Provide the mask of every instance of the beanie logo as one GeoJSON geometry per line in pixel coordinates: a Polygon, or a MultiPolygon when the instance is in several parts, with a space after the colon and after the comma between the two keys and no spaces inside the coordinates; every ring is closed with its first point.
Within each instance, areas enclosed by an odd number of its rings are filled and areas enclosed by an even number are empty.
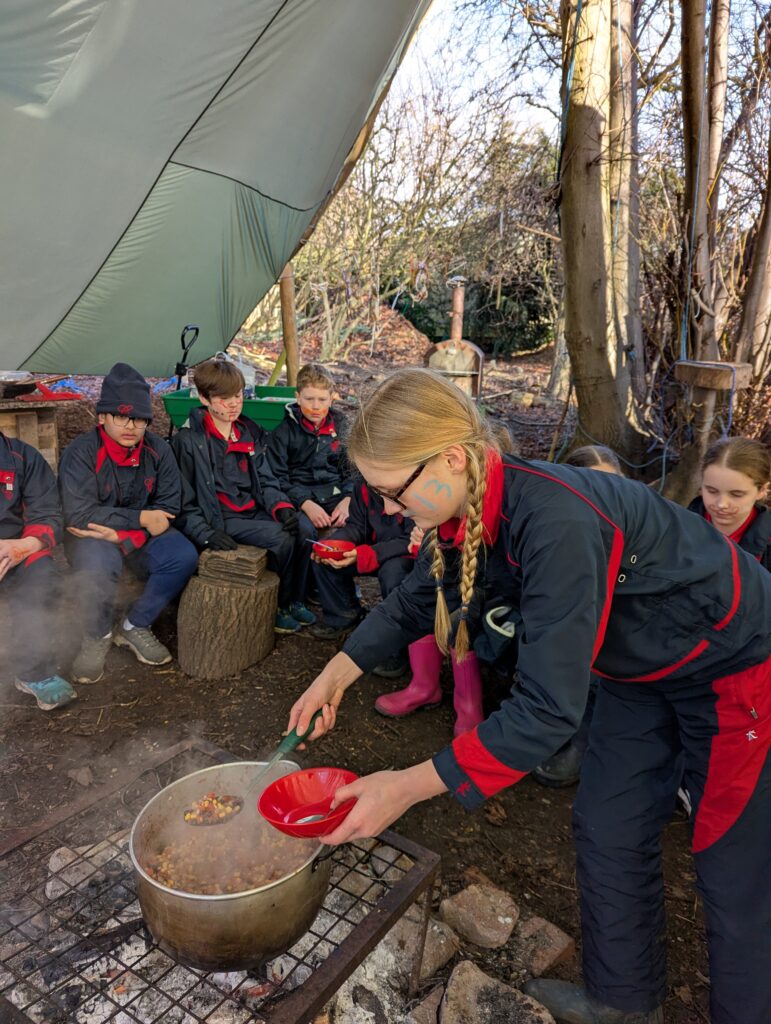
{"type": "Polygon", "coordinates": [[[155,478],[149,477],[150,478],[145,478],[144,483],[146,490],[148,494],[152,493],[153,488],[155,483],[155,478]]]}
{"type": "Polygon", "coordinates": [[[118,413],[124,415],[130,415],[134,408],[132,404],[122,404],[118,406],[118,413]]]}

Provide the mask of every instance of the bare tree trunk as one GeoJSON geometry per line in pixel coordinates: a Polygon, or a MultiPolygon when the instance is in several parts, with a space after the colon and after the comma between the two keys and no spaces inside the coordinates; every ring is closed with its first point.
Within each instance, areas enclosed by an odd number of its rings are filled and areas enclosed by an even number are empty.
{"type": "Polygon", "coordinates": [[[688,212],[687,235],[692,267],[691,278],[685,282],[691,298],[687,325],[691,354],[697,359],[716,360],[718,355],[712,310],[712,282],[708,214],[710,127],[705,107],[706,43],[706,0],[683,0],[681,28],[682,36],[681,61],[682,65],[685,168],[685,208],[688,212]]]}
{"type": "Polygon", "coordinates": [[[644,394],[644,352],[639,304],[640,275],[639,218],[639,184],[637,146],[637,76],[635,11],[632,0],[611,0],[612,36],[610,50],[610,70],[611,76],[609,141],[612,236],[612,304],[617,347],[616,358],[616,387],[628,419],[634,423],[637,419],[635,396],[644,394]]]}
{"type": "MultiPolygon", "coordinates": [[[[713,308],[709,213],[708,207],[710,156],[713,151],[710,138],[713,110],[707,111],[705,98],[706,56],[706,0],[682,0],[681,47],[685,165],[685,205],[687,221],[684,227],[691,274],[686,271],[684,305],[687,315],[686,329],[687,333],[686,355],[699,360],[718,360],[719,354],[715,332],[715,320],[713,308]]],[[[682,450],[679,464],[666,483],[664,493],[673,500],[686,504],[697,491],[701,460],[711,439],[716,409],[716,391],[693,386],[687,413],[690,417],[693,442],[682,450]]],[[[714,108],[715,128],[722,127],[722,118],[714,108]]],[[[717,85],[710,92],[717,102],[720,91],[717,85]]]]}
{"type": "Polygon", "coordinates": [[[721,163],[728,70],[728,32],[730,12],[730,0],[713,0],[709,33],[708,132],[708,157],[707,170],[710,250],[714,253],[719,200],[719,192],[722,170],[721,163]]]}
{"type": "MultiPolygon", "coordinates": [[[[619,397],[615,378],[617,342],[609,299],[611,276],[611,231],[609,193],[608,132],[610,77],[610,36],[609,5],[601,0],[586,0],[576,40],[574,69],[569,99],[565,141],[561,158],[561,229],[565,274],[565,337],[570,356],[580,420],[578,441],[595,440],[626,451],[629,435],[625,404],[619,397]]],[[[564,44],[563,67],[563,94],[566,88],[571,57],[575,11],[572,0],[563,0],[561,11],[564,44]]]]}
{"type": "Polygon", "coordinates": [[[769,136],[768,164],[764,206],[754,247],[752,263],[744,296],[741,320],[735,350],[735,359],[741,362],[751,360],[755,365],[755,373],[759,374],[768,361],[764,357],[764,350],[769,344],[769,322],[771,316],[771,130],[769,136]]]}
{"type": "Polygon", "coordinates": [[[555,346],[552,366],[546,392],[549,396],[557,400],[565,401],[568,395],[571,371],[570,360],[565,337],[564,322],[564,306],[561,302],[555,325],[555,346]]]}

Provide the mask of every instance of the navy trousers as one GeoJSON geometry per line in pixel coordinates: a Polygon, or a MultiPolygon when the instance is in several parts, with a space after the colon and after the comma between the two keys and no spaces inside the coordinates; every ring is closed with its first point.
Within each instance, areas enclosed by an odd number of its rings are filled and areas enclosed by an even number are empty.
{"type": "Polygon", "coordinates": [[[41,681],[55,674],[57,663],[53,622],[54,611],[60,598],[60,575],[52,557],[43,556],[28,564],[22,563],[9,571],[0,583],[4,595],[8,596],[11,627],[12,631],[10,657],[11,668],[17,678],[27,682],[41,681]]]}
{"type": "MultiPolygon", "coordinates": [[[[355,578],[358,574],[355,565],[341,569],[333,569],[322,563],[313,563],[316,580],[325,623],[334,628],[344,628],[361,607],[355,591],[355,578]]],[[[410,573],[414,565],[414,560],[407,558],[390,558],[376,571],[383,598],[387,597],[410,573]]]]}
{"type": "Polygon", "coordinates": [[[294,537],[286,531],[266,513],[256,513],[251,516],[228,516],[225,520],[225,529],[228,534],[241,544],[251,545],[267,549],[267,562],[269,569],[279,576],[278,608],[287,609],[292,601],[302,599],[295,587],[295,561],[300,557],[299,546],[294,537]]]}
{"type": "Polygon", "coordinates": [[[167,605],[177,597],[197,567],[198,555],[196,548],[181,532],[171,528],[162,534],[151,538],[138,550],[125,557],[117,544],[91,538],[76,538],[71,535],[65,536],[65,551],[76,575],[85,635],[89,637],[106,636],[112,629],[117,585],[124,563],[139,579],[146,580],[143,592],[126,614],[133,626],[149,627],[167,605]]]}
{"type": "MultiPolygon", "coordinates": [[[[298,509],[298,519],[299,527],[297,540],[298,550],[293,570],[293,591],[304,604],[307,597],[312,575],[312,566],[315,564],[310,561],[312,547],[309,541],[318,540],[319,532],[305,513],[298,509]]],[[[339,503],[343,496],[338,494],[326,500],[312,499],[330,514],[339,503]]]]}
{"type": "Polygon", "coordinates": [[[608,1005],[629,1012],[647,1012],[663,1002],[666,992],[664,891],[661,869],[661,832],[671,817],[681,778],[692,799],[694,864],[705,911],[710,960],[712,1024],[770,1024],[771,1012],[771,662],[715,681],[660,681],[655,684],[600,683],[574,811],[578,880],[581,893],[584,977],[588,992],[608,1005]]]}

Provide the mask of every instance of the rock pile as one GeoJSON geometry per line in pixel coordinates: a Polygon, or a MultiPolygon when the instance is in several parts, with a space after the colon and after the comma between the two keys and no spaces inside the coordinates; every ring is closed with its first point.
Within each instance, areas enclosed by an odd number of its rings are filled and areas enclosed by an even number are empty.
{"type": "Polygon", "coordinates": [[[421,912],[416,905],[409,910],[344,985],[313,1024],[504,1024],[555,1024],[549,1011],[519,990],[485,974],[475,963],[463,957],[464,948],[495,949],[506,947],[516,975],[523,981],[539,976],[575,954],[575,942],[555,925],[539,917],[522,918],[513,898],[478,872],[467,887],[441,902],[438,916],[429,918],[419,976],[420,1001],[409,1000],[408,989],[422,930],[421,912]],[[457,960],[446,984],[438,979],[432,988],[431,981],[453,959],[457,960]]]}

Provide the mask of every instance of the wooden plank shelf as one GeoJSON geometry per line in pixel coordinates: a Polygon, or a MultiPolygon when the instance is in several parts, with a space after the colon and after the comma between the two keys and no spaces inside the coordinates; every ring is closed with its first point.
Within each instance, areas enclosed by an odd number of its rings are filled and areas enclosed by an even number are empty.
{"type": "Polygon", "coordinates": [[[675,363],[674,372],[675,379],[691,386],[720,391],[741,390],[749,388],[751,384],[753,368],[750,363],[736,363],[717,361],[713,362],[707,361],[683,360],[675,363]]]}

